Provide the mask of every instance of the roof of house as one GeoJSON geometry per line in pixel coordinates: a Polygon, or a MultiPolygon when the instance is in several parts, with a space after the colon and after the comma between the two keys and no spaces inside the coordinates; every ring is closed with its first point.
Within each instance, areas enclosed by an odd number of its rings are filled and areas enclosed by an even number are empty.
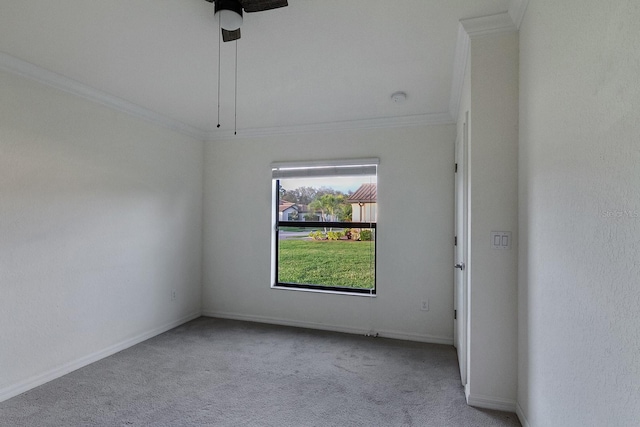
{"type": "Polygon", "coordinates": [[[377,184],[373,183],[368,183],[366,184],[362,184],[350,197],[349,195],[348,201],[352,203],[359,202],[377,202],[377,184]]]}
{"type": "Polygon", "coordinates": [[[294,209],[298,209],[297,208],[295,205],[295,203],[284,201],[286,202],[281,202],[279,205],[279,212],[283,212],[288,209],[293,207],[294,209]]]}

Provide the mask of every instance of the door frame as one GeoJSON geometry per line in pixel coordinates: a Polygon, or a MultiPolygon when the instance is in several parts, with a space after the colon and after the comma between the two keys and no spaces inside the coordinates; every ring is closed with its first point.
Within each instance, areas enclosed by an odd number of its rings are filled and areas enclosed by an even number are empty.
{"type": "Polygon", "coordinates": [[[457,349],[459,366],[462,386],[466,386],[468,374],[468,338],[469,316],[468,307],[469,259],[468,255],[469,217],[468,207],[469,203],[468,161],[469,143],[469,110],[465,114],[462,135],[457,135],[455,147],[455,157],[456,167],[455,171],[454,210],[454,219],[455,239],[454,254],[455,264],[464,264],[464,269],[454,268],[454,307],[456,315],[454,322],[454,345],[457,349]]]}

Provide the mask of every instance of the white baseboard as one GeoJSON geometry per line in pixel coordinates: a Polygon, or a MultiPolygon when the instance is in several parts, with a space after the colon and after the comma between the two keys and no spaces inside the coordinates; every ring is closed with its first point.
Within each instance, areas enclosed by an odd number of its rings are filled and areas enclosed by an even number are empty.
{"type": "Polygon", "coordinates": [[[453,338],[409,333],[385,330],[378,330],[372,331],[358,328],[354,328],[320,323],[284,319],[265,316],[250,315],[217,311],[211,311],[203,310],[202,315],[211,317],[271,324],[322,330],[361,335],[376,333],[381,337],[436,344],[453,345],[453,338]]]}
{"type": "Polygon", "coordinates": [[[477,394],[471,394],[468,387],[465,390],[467,400],[467,404],[474,407],[510,412],[516,412],[516,401],[512,400],[477,394]]]}
{"type": "Polygon", "coordinates": [[[201,312],[196,312],[182,318],[146,332],[139,335],[103,349],[60,366],[16,384],[0,389],[0,402],[4,401],[16,396],[36,387],[63,376],[69,373],[142,342],[201,316],[201,312]]]}
{"type": "Polygon", "coordinates": [[[516,413],[523,427],[530,427],[530,424],[527,419],[522,408],[519,403],[516,403],[516,413]]]}

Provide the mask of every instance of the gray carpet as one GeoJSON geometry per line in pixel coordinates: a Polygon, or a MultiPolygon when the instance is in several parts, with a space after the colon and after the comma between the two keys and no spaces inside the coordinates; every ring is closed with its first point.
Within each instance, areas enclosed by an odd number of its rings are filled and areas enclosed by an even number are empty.
{"type": "Polygon", "coordinates": [[[449,346],[427,344],[209,318],[203,317],[4,402],[0,404],[0,426],[13,426],[261,426],[520,426],[515,414],[477,409],[467,406],[459,379],[455,350],[449,346]]]}

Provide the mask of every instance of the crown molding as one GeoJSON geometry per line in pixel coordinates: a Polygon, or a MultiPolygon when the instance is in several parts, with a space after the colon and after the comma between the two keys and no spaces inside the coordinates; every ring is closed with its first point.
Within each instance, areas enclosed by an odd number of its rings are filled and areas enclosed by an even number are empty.
{"type": "Polygon", "coordinates": [[[519,29],[523,20],[528,6],[529,0],[511,0],[510,3],[508,12],[517,28],[519,29]]]}
{"type": "MultiPolygon", "coordinates": [[[[470,40],[479,37],[510,32],[516,32],[518,28],[513,19],[510,6],[509,12],[493,15],[461,20],[459,22],[458,35],[456,47],[452,80],[451,98],[449,104],[449,113],[455,122],[457,121],[464,83],[464,78],[468,60],[470,45],[470,40]]],[[[529,0],[512,0],[511,6],[515,7],[517,2],[518,12],[521,20],[529,0]],[[520,5],[525,2],[524,6],[520,5]]]]}
{"type": "Polygon", "coordinates": [[[227,139],[235,137],[260,137],[274,135],[299,134],[331,131],[386,128],[442,124],[450,124],[455,123],[449,113],[442,113],[394,117],[324,123],[279,127],[244,129],[239,129],[236,136],[232,131],[222,131],[216,130],[208,132],[162,115],[120,98],[106,93],[74,80],[35,65],[0,51],[0,69],[38,82],[89,100],[146,121],[199,140],[208,141],[227,139]]]}
{"type": "Polygon", "coordinates": [[[259,137],[277,135],[298,134],[347,130],[359,130],[456,123],[460,104],[471,39],[494,34],[517,31],[525,15],[529,0],[510,0],[508,12],[495,15],[460,20],[454,62],[451,95],[448,112],[442,113],[336,122],[279,127],[240,129],[235,136],[231,131],[206,131],[186,124],[180,121],[160,114],[82,83],[4,53],[0,51],[0,69],[41,83],[92,101],[165,128],[196,139],[207,141],[213,141],[239,137],[259,137]]]}
{"type": "Polygon", "coordinates": [[[206,131],[162,115],[120,98],[101,91],[79,82],[4,53],[0,51],[0,69],[25,77],[114,109],[179,133],[204,141],[215,141],[239,137],[249,138],[265,136],[337,131],[374,129],[456,123],[460,104],[471,39],[494,34],[517,31],[526,11],[528,0],[511,0],[509,11],[500,14],[461,20],[459,24],[453,71],[451,94],[448,112],[418,115],[310,124],[292,126],[240,129],[235,136],[232,131],[206,131]]]}
{"type": "Polygon", "coordinates": [[[509,32],[514,32],[518,30],[513,20],[508,12],[505,12],[500,14],[460,20],[460,22],[466,32],[471,39],[484,36],[509,32]]]}
{"type": "Polygon", "coordinates": [[[0,69],[27,78],[111,108],[179,133],[200,140],[205,140],[208,134],[204,131],[179,121],[162,115],[120,98],[106,93],[79,82],[4,53],[0,51],[0,69]]]}
{"type": "Polygon", "coordinates": [[[252,138],[278,135],[301,134],[326,132],[352,130],[360,130],[405,127],[446,124],[451,124],[455,123],[448,111],[443,113],[428,114],[381,118],[346,121],[333,122],[288,126],[243,129],[238,129],[235,136],[232,131],[212,131],[208,136],[207,140],[212,142],[234,138],[252,138]]]}

